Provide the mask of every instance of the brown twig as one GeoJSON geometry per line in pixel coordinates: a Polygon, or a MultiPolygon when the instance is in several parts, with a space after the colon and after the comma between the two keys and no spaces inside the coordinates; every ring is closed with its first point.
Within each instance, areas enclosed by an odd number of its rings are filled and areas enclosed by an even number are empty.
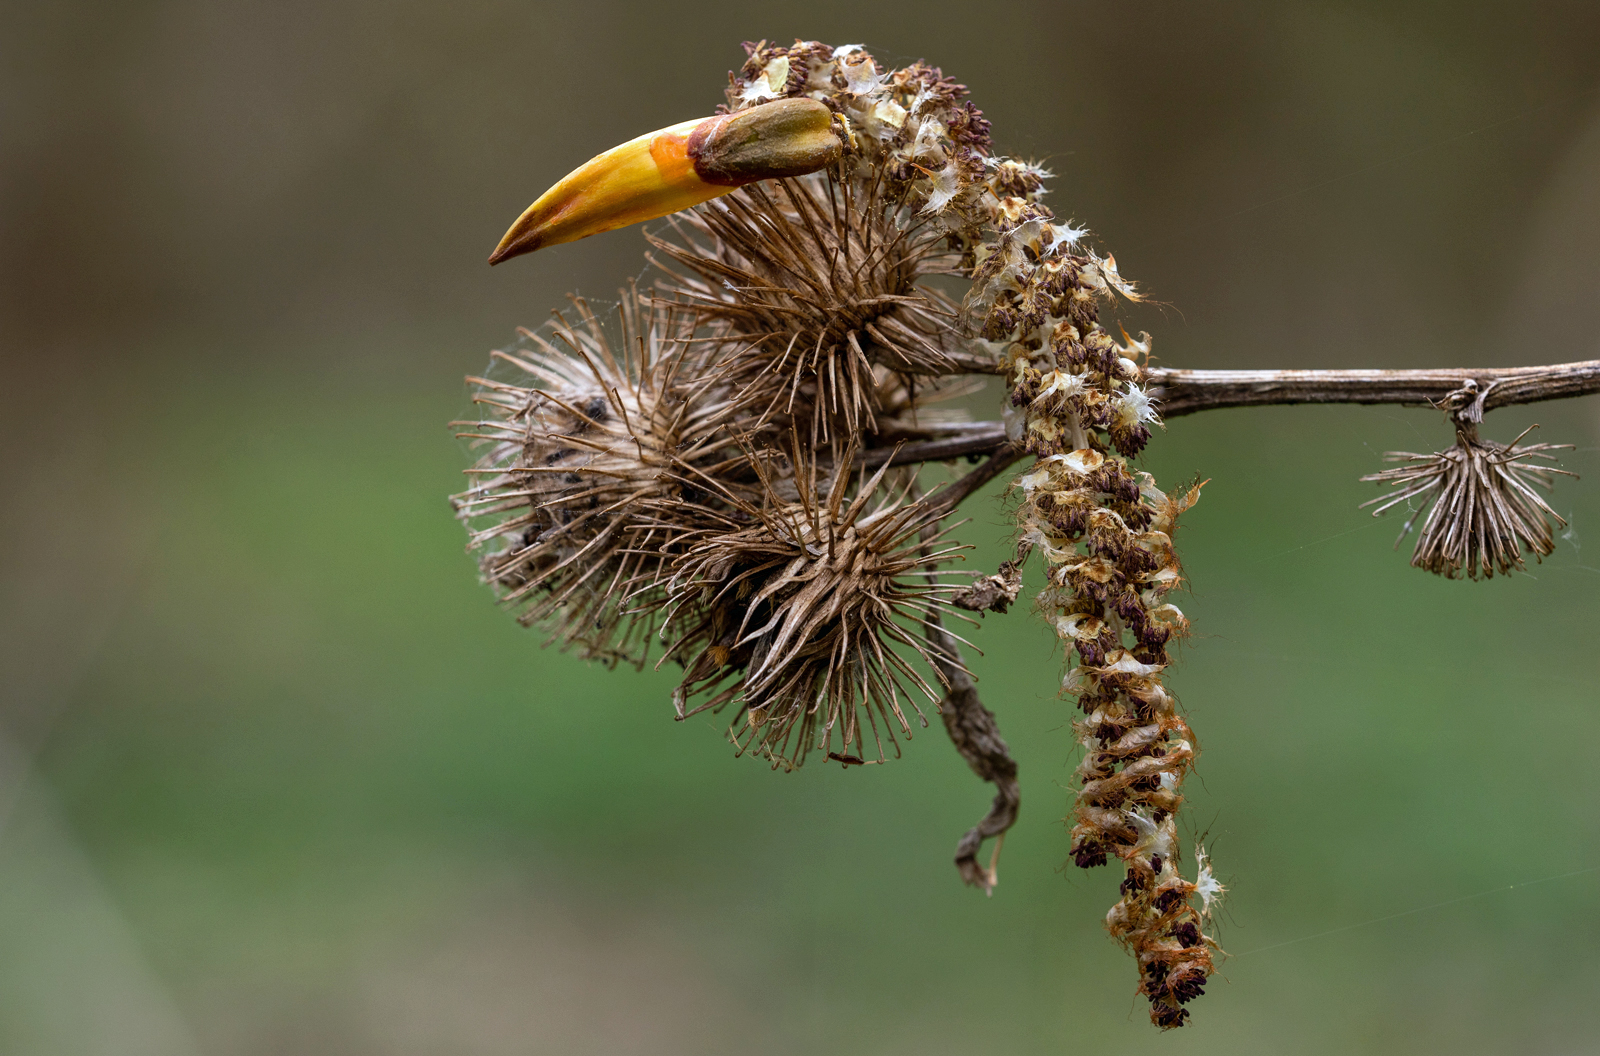
{"type": "Polygon", "coordinates": [[[998,422],[972,423],[958,435],[904,444],[894,447],[882,447],[865,451],[861,456],[863,464],[869,469],[878,467],[888,462],[898,465],[950,460],[969,455],[992,453],[1005,442],[1004,426],[998,422]]]}
{"type": "MultiPolygon", "coordinates": [[[[1408,370],[1198,370],[1150,368],[1147,373],[1150,395],[1157,401],[1162,417],[1168,419],[1207,410],[1280,404],[1329,403],[1435,405],[1471,380],[1489,389],[1482,409],[1600,393],[1600,360],[1519,368],[1408,370]]],[[[866,451],[861,458],[869,469],[891,461],[896,465],[947,460],[998,451],[1007,443],[1003,424],[991,422],[964,423],[961,434],[866,451]]]]}
{"type": "Polygon", "coordinates": [[[1164,419],[1224,407],[1311,403],[1405,404],[1424,405],[1436,403],[1471,380],[1493,387],[1484,405],[1485,409],[1600,392],[1600,359],[1566,364],[1512,368],[1408,370],[1196,370],[1149,368],[1150,395],[1157,401],[1164,419]]]}
{"type": "Polygon", "coordinates": [[[1002,361],[994,356],[976,354],[950,350],[946,350],[942,353],[948,361],[948,367],[935,371],[926,372],[946,375],[961,374],[999,374],[1002,369],[1002,361]]]}
{"type": "MultiPolygon", "coordinates": [[[[936,494],[933,500],[935,504],[945,507],[946,512],[952,511],[974,492],[994,479],[1027,454],[1020,445],[1001,442],[986,461],[936,494]]],[[[903,459],[895,458],[897,463],[903,459]]]]}

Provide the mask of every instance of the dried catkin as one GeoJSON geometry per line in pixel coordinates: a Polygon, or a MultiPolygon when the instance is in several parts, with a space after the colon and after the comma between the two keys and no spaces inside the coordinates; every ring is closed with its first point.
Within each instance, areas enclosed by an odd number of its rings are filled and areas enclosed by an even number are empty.
{"type": "Polygon", "coordinates": [[[1106,917],[1107,929],[1135,955],[1153,1021],[1164,1029],[1182,1025],[1213,969],[1214,941],[1203,931],[1213,890],[1197,909],[1192,900],[1209,874],[1192,882],[1182,877],[1176,816],[1183,799],[1180,787],[1196,756],[1194,737],[1162,682],[1169,641],[1188,626],[1179,609],[1163,599],[1183,579],[1171,538],[1177,517],[1198,499],[1199,486],[1169,499],[1147,473],[1133,471],[1126,460],[1140,453],[1158,416],[1143,388],[1139,355],[1148,356],[1148,339],[1120,346],[1099,326],[1096,300],[1112,290],[1138,298],[1110,259],[1058,251],[1045,240],[1048,217],[1037,204],[1015,205],[1021,223],[987,261],[974,295],[987,303],[986,337],[1009,341],[1005,362],[1011,384],[1010,411],[1017,438],[1038,461],[1018,481],[1023,546],[1042,552],[1049,579],[1037,603],[1076,658],[1062,685],[1085,715],[1074,727],[1085,755],[1076,775],[1071,854],[1084,869],[1119,859],[1125,870],[1120,899],[1106,917]]]}

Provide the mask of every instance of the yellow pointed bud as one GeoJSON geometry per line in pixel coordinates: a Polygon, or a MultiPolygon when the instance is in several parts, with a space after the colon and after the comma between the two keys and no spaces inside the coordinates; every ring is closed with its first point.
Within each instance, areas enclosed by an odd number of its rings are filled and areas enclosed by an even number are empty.
{"type": "Polygon", "coordinates": [[[822,169],[840,156],[844,144],[834,129],[831,110],[811,99],[783,99],[743,111],[680,123],[639,137],[607,151],[574,170],[534,202],[511,227],[488,260],[492,264],[528,252],[660,217],[701,203],[758,180],[802,175],[822,169]]]}

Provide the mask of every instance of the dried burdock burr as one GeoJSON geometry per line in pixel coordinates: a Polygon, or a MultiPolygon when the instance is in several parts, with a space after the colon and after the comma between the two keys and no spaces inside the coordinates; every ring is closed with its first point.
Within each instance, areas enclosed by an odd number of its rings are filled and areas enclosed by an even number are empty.
{"type": "Polygon", "coordinates": [[[1046,581],[1034,601],[1067,652],[1061,695],[1074,701],[1079,746],[1067,856],[1084,869],[1116,862],[1123,873],[1105,927],[1133,955],[1152,1021],[1164,1029],[1184,1025],[1221,952],[1210,930],[1223,888],[1197,842],[1187,869],[1179,816],[1199,745],[1167,682],[1171,645],[1189,626],[1169,597],[1184,582],[1173,534],[1202,485],[1166,491],[1133,464],[1164,419],[1213,407],[1306,402],[1443,402],[1457,425],[1457,446],[1370,478],[1398,485],[1378,509],[1431,499],[1413,563],[1448,576],[1504,573],[1551,551],[1550,444],[1492,444],[1476,434],[1485,408],[1600,390],[1600,362],[1494,371],[1195,371],[1154,366],[1148,337],[1108,332],[1101,310],[1143,297],[1081,229],[1044,205],[1045,169],[994,154],[989,125],[960,85],[924,62],[888,70],[861,47],[751,43],[717,113],[642,136],[584,164],[535,201],[499,243],[492,261],[663,216],[647,236],[656,273],[646,289],[626,291],[610,324],[577,300],[576,315],[499,354],[490,378],[471,380],[483,417],[461,427],[481,452],[472,487],[454,499],[486,578],[521,616],[595,658],[681,665],[673,713],[724,712],[736,749],[791,770],[815,752],[847,766],[886,760],[936,709],[963,759],[997,791],[987,815],[959,840],[954,860],[965,882],[993,890],[997,867],[978,862],[986,839],[998,846],[1020,809],[1016,767],[949,626],[962,612],[1002,612],[1019,597],[1026,563],[1038,553],[1046,581]],[[961,550],[945,521],[963,500],[1025,458],[1032,462],[1010,483],[1018,520],[1014,554],[992,575],[952,579],[961,550]],[[1004,421],[972,424],[930,406],[990,375],[1005,383],[1004,421]],[[982,463],[924,495],[914,465],[966,456],[982,463]]]}
{"type": "Polygon", "coordinates": [[[837,428],[847,438],[875,428],[878,367],[925,378],[954,372],[946,351],[957,306],[920,281],[930,274],[954,274],[960,258],[947,250],[945,232],[909,211],[903,201],[882,201],[876,185],[820,174],[730,196],[675,224],[671,234],[650,238],[673,274],[657,286],[658,293],[691,307],[733,347],[721,370],[753,413],[786,418],[808,410],[807,436],[815,442],[827,441],[837,428]]]}
{"type": "Polygon", "coordinates": [[[813,749],[841,761],[882,761],[914,727],[928,725],[918,698],[936,708],[945,693],[924,624],[948,606],[947,596],[958,588],[941,582],[949,573],[936,570],[964,546],[946,546],[922,532],[948,512],[936,502],[906,500],[910,482],[898,489],[885,487],[886,465],[867,481],[854,480],[848,453],[830,463],[831,480],[820,480],[818,463],[796,453],[783,458],[785,472],[756,459],[762,486],[754,503],[727,492],[728,511],[717,527],[685,531],[669,541],[675,556],[665,581],[663,636],[671,642],[663,660],[678,660],[686,673],[673,699],[681,716],[738,702],[729,736],[736,744],[788,769],[799,765],[813,749]],[[936,675],[923,676],[913,659],[936,675]]]}
{"type": "Polygon", "coordinates": [[[1390,451],[1384,459],[1402,466],[1360,478],[1364,481],[1391,484],[1395,491],[1361,505],[1376,506],[1375,517],[1405,502],[1411,511],[1395,544],[1397,548],[1420,516],[1423,520],[1410,564],[1452,579],[1464,572],[1471,579],[1525,569],[1523,550],[1540,559],[1553,553],[1551,519],[1564,528],[1566,522],[1535,489],[1551,489],[1555,475],[1577,476],[1550,465],[1553,451],[1572,449],[1572,445],[1520,444],[1535,426],[1531,426],[1508,445],[1479,438],[1484,402],[1493,387],[1470,380],[1439,403],[1454,424],[1457,442],[1446,450],[1429,455],[1390,451]]]}
{"type": "Polygon", "coordinates": [[[650,614],[626,602],[642,583],[652,583],[665,556],[661,540],[684,526],[661,522],[663,508],[692,512],[694,505],[679,502],[685,487],[679,471],[707,457],[722,457],[713,445],[727,411],[716,390],[699,383],[704,351],[693,342],[693,321],[668,305],[642,302],[632,290],[623,292],[618,339],[615,345],[585,300],[574,299],[575,324],[560,317],[543,332],[524,332],[522,348],[494,353],[494,377],[469,378],[482,418],[454,423],[481,455],[471,471],[473,486],[451,499],[458,516],[468,526],[484,577],[525,624],[551,624],[554,640],[579,647],[588,658],[643,662],[650,646],[650,614]]]}

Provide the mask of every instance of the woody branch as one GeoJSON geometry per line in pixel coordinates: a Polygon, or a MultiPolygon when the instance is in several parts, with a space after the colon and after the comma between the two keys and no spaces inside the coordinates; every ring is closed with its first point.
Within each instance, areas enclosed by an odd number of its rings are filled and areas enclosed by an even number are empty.
{"type": "MultiPolygon", "coordinates": [[[[1149,392],[1166,420],[1207,410],[1235,407],[1317,403],[1435,405],[1470,380],[1487,389],[1483,409],[1600,393],[1600,359],[1563,364],[1514,368],[1399,370],[1195,370],[1157,367],[1146,370],[1149,392]]],[[[861,456],[869,468],[888,462],[903,464],[994,454],[1007,443],[1003,424],[993,421],[970,423],[928,431],[895,449],[870,450],[861,456]]]]}

